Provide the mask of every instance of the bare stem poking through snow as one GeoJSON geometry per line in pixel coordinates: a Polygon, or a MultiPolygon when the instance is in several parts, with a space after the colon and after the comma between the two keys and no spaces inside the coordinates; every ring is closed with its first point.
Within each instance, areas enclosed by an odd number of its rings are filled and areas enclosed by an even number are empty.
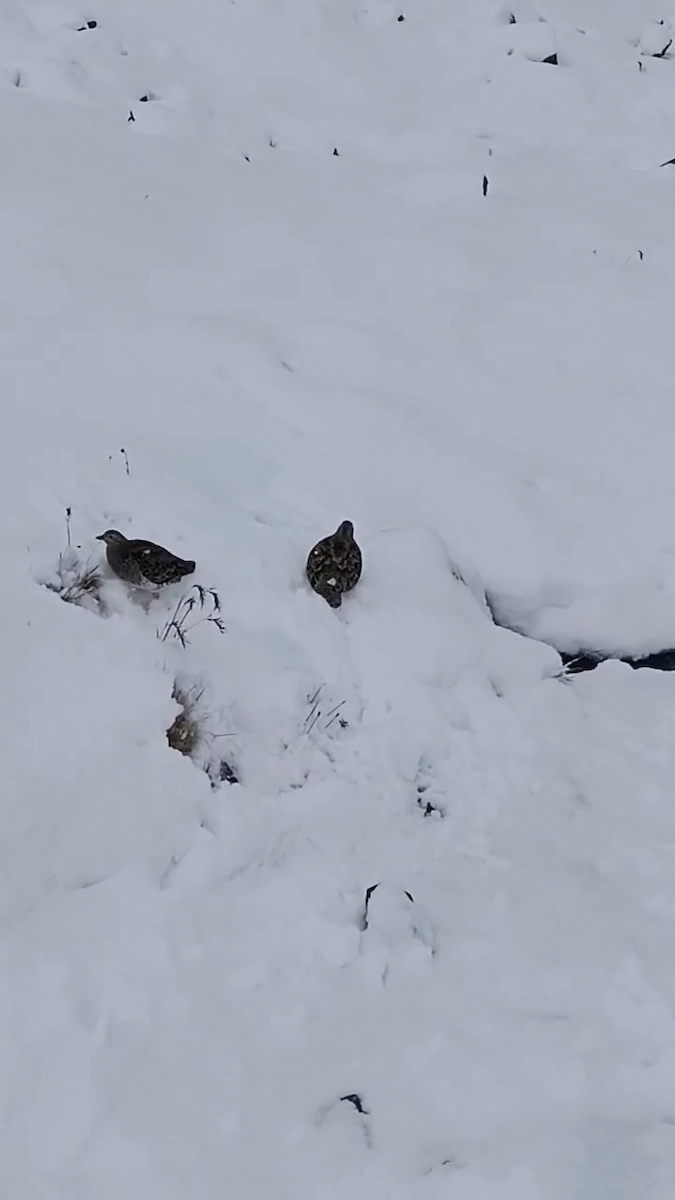
{"type": "Polygon", "coordinates": [[[195,583],[188,593],[179,599],[170,618],[156,634],[161,642],[166,642],[169,637],[175,637],[184,648],[189,644],[187,634],[203,623],[213,624],[221,634],[225,632],[225,624],[220,615],[221,605],[219,596],[215,589],[206,588],[195,583]],[[202,613],[195,620],[191,620],[192,613],[202,613]]]}

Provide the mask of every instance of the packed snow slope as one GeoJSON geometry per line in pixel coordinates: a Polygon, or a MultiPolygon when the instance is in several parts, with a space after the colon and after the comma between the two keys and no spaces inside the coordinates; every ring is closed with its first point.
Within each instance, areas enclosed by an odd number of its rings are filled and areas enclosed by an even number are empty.
{"type": "Polygon", "coordinates": [[[15,1200],[671,1200],[675,1192],[675,679],[610,662],[573,681],[561,676],[558,649],[637,655],[675,645],[675,515],[673,345],[675,166],[675,83],[671,15],[652,0],[409,0],[88,0],[87,4],[0,2],[1,261],[3,699],[0,726],[0,1197],[15,1200]],[[96,535],[111,526],[197,560],[196,582],[220,596],[223,633],[196,607],[184,647],[167,623],[186,588],[141,606],[107,574],[102,592],[71,605],[54,590],[102,558],[96,535]],[[303,569],[309,547],[345,519],[353,520],[365,563],[362,581],[336,613],[308,588],[303,569]],[[202,747],[194,762],[167,745],[177,689],[197,698],[202,747]]]}

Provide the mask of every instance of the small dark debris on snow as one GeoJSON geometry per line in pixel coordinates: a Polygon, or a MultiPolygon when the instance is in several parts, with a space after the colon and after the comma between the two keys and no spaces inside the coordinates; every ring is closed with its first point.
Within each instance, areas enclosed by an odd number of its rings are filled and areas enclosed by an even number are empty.
{"type": "Polygon", "coordinates": [[[667,43],[662,50],[654,54],[652,57],[660,59],[664,59],[667,55],[669,50],[673,43],[672,37],[667,43]]]}
{"type": "Polygon", "coordinates": [[[425,818],[435,814],[442,818],[444,813],[424,797],[427,790],[426,785],[419,785],[417,789],[417,805],[423,810],[423,814],[425,818]]]}
{"type": "Polygon", "coordinates": [[[508,23],[511,24],[517,24],[515,14],[511,13],[509,14],[508,23]]]}
{"type": "Polygon", "coordinates": [[[434,807],[429,801],[425,803],[420,796],[418,799],[418,805],[424,809],[424,816],[426,817],[438,812],[439,810],[434,807]]]}
{"type": "Polygon", "coordinates": [[[129,110],[129,115],[127,119],[127,123],[134,122],[135,122],[135,117],[132,110],[129,110]]]}
{"type": "Polygon", "coordinates": [[[246,161],[250,163],[250,161],[251,161],[249,156],[245,154],[244,157],[246,161]]]}
{"type": "Polygon", "coordinates": [[[220,782],[225,782],[232,785],[240,782],[231,765],[225,760],[221,760],[218,771],[220,782]]]}
{"type": "MultiPolygon", "coordinates": [[[[367,888],[365,895],[365,902],[361,925],[362,932],[368,928],[368,911],[370,899],[372,895],[379,885],[379,883],[367,888]]],[[[404,893],[411,903],[414,903],[414,899],[411,893],[404,889],[404,893]]]]}
{"type": "Polygon", "coordinates": [[[367,888],[365,895],[365,902],[361,922],[361,928],[364,932],[368,927],[368,908],[370,899],[378,884],[374,884],[367,888]]]}
{"type": "Polygon", "coordinates": [[[88,20],[84,25],[78,28],[78,32],[89,30],[97,28],[97,21],[93,20],[88,20]]]}
{"type": "Polygon", "coordinates": [[[333,156],[339,156],[339,153],[336,147],[333,151],[333,156]]]}
{"type": "Polygon", "coordinates": [[[667,160],[659,165],[662,168],[669,165],[675,165],[675,158],[671,158],[670,160],[667,160]]]}
{"type": "Polygon", "coordinates": [[[405,18],[403,14],[400,14],[397,19],[398,23],[400,23],[404,22],[405,18]]]}
{"type": "Polygon", "coordinates": [[[364,1107],[362,1099],[358,1093],[352,1093],[340,1097],[340,1102],[347,1102],[353,1105],[353,1106],[359,1114],[365,1115],[369,1115],[369,1112],[364,1107]]]}
{"type": "Polygon", "coordinates": [[[559,65],[557,53],[553,53],[542,60],[542,62],[547,64],[554,65],[559,65]]]}
{"type": "Polygon", "coordinates": [[[272,148],[276,148],[277,144],[272,137],[270,137],[269,142],[269,147],[272,148]]]}
{"type": "Polygon", "coordinates": [[[489,182],[488,177],[484,174],[482,184],[482,192],[484,197],[486,197],[488,193],[489,186],[489,182]]]}

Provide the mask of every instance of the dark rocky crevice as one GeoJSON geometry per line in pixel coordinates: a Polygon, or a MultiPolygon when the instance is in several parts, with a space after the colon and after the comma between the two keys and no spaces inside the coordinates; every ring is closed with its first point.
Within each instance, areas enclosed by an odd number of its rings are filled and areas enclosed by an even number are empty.
{"type": "Polygon", "coordinates": [[[666,649],[638,658],[629,656],[621,657],[602,655],[586,651],[580,651],[575,654],[561,652],[561,658],[567,674],[574,674],[592,670],[601,662],[608,661],[620,661],[635,669],[647,668],[664,671],[675,671],[675,649],[666,649]]]}
{"type": "MultiPolygon", "coordinates": [[[[588,647],[580,647],[574,651],[562,651],[551,643],[547,643],[559,653],[567,676],[593,670],[599,663],[607,661],[620,661],[634,669],[641,669],[645,668],[663,671],[675,671],[675,648],[667,648],[642,656],[623,656],[606,654],[588,647]]],[[[522,636],[530,636],[522,625],[506,619],[502,614],[499,600],[496,596],[485,593],[486,608],[496,626],[507,629],[522,636]]]]}

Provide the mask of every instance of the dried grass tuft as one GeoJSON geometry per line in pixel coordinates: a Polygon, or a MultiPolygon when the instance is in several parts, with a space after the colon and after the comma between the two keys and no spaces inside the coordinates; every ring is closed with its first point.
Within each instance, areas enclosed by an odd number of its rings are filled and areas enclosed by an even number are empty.
{"type": "Polygon", "coordinates": [[[195,685],[187,689],[176,681],[172,694],[181,709],[167,731],[167,742],[171,748],[188,757],[193,757],[203,741],[205,715],[200,709],[200,704],[203,694],[203,688],[195,685]]]}

